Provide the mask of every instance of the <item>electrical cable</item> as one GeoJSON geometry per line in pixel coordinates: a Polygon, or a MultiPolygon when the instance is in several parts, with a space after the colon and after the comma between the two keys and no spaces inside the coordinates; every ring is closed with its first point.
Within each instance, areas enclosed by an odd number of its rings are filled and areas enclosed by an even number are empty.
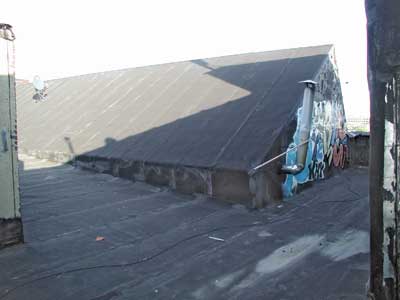
{"type": "MultiPolygon", "coordinates": [[[[136,265],[150,261],[158,257],[184,243],[199,237],[207,235],[219,231],[237,228],[247,228],[270,225],[278,222],[282,222],[287,220],[286,216],[290,216],[292,212],[301,208],[301,206],[297,206],[283,215],[277,217],[267,222],[256,222],[231,226],[222,226],[218,227],[192,235],[176,242],[151,255],[131,262],[118,264],[111,264],[95,265],[86,267],[76,268],[49,274],[25,282],[15,286],[4,293],[0,296],[0,300],[5,299],[16,290],[34,283],[51,278],[73,273],[84,271],[113,268],[122,268],[136,265]]],[[[355,202],[366,197],[360,197],[353,200],[341,200],[323,201],[321,202],[315,201],[316,204],[320,203],[345,202],[355,202]]],[[[316,198],[313,198],[314,201],[316,198]]]]}
{"type": "Polygon", "coordinates": [[[244,224],[233,226],[223,226],[214,228],[210,230],[195,234],[184,239],[180,240],[161,250],[150,256],[142,258],[132,262],[117,264],[111,264],[97,265],[72,269],[49,274],[34,279],[18,285],[8,290],[0,296],[0,299],[4,299],[14,292],[18,289],[43,280],[64,275],[84,271],[88,271],[97,269],[120,268],[128,267],[149,261],[154,259],[184,243],[188,241],[192,240],[201,236],[207,235],[214,232],[224,230],[235,228],[245,228],[250,227],[263,226],[275,223],[280,221],[284,221],[286,219],[280,218],[266,222],[260,222],[256,223],[244,224]]]}

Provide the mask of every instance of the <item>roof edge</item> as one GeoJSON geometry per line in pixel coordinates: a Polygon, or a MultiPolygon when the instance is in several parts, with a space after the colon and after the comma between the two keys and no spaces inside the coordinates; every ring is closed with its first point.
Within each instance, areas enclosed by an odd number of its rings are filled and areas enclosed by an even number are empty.
{"type": "MultiPolygon", "coordinates": [[[[60,80],[80,77],[83,76],[87,76],[96,74],[116,72],[121,71],[138,69],[151,67],[162,66],[170,64],[182,63],[186,62],[190,62],[198,60],[206,60],[211,59],[226,58],[238,56],[242,55],[257,54],[271,52],[275,52],[291,50],[298,50],[310,48],[316,48],[329,47],[329,51],[327,51],[327,56],[333,47],[334,49],[334,44],[328,43],[330,44],[324,44],[308,46],[299,47],[285,48],[274,49],[262,51],[246,52],[242,53],[232,54],[217,56],[196,58],[184,60],[174,61],[162,63],[146,65],[139,66],[133,67],[129,67],[118,69],[114,69],[95,72],[91,72],[82,74],[55,78],[44,81],[49,82],[60,80]]],[[[23,85],[24,83],[20,84],[23,85]]]]}

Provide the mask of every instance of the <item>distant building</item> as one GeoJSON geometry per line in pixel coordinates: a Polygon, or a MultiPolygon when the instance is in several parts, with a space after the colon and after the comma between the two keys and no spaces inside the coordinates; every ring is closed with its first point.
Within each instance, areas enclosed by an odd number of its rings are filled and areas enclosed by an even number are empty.
{"type": "Polygon", "coordinates": [[[45,103],[32,103],[32,86],[21,84],[17,89],[21,150],[47,158],[66,161],[73,159],[82,166],[133,180],[141,180],[158,185],[165,185],[184,193],[201,193],[231,201],[246,202],[258,206],[294,193],[307,183],[325,177],[333,166],[343,167],[346,161],[347,141],[345,130],[345,117],[339,78],[332,45],[320,46],[245,54],[173,63],[92,74],[48,81],[48,96],[45,103]],[[299,144],[302,136],[308,136],[309,140],[251,175],[247,174],[253,168],[299,144]],[[311,79],[317,83],[308,90],[308,102],[303,101],[305,85],[298,82],[311,79]],[[310,117],[303,121],[306,109],[311,110],[310,117]],[[281,172],[284,164],[286,174],[281,172]]]}
{"type": "Polygon", "coordinates": [[[20,79],[16,78],[15,80],[16,84],[28,84],[29,82],[29,80],[24,79],[20,79]]]}

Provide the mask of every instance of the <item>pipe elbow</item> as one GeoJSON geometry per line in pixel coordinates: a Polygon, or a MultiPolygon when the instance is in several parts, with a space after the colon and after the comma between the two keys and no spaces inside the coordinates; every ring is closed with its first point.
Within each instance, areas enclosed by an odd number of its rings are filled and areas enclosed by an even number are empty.
{"type": "Polygon", "coordinates": [[[304,169],[304,165],[302,164],[296,164],[294,165],[284,165],[281,170],[282,170],[283,173],[288,174],[295,175],[299,173],[304,169]]]}

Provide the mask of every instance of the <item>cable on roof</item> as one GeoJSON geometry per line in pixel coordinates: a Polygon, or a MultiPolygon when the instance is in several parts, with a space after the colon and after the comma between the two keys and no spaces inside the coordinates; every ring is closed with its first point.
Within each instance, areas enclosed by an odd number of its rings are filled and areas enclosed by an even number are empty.
{"type": "MultiPolygon", "coordinates": [[[[129,267],[135,265],[143,263],[154,259],[171,250],[175,248],[181,244],[199,237],[204,236],[217,231],[225,230],[235,228],[247,228],[252,227],[263,226],[275,223],[281,221],[285,221],[285,214],[283,216],[275,219],[268,222],[260,222],[254,223],[244,224],[233,226],[223,226],[214,228],[210,230],[195,234],[184,239],[180,240],[161,250],[150,256],[145,257],[131,262],[118,264],[111,264],[97,265],[72,269],[49,274],[34,279],[18,285],[8,290],[0,296],[0,299],[4,299],[17,290],[21,288],[40,281],[51,278],[82,271],[86,271],[98,269],[119,268],[129,267]]],[[[296,208],[289,211],[286,215],[288,215],[296,208]]]]}
{"type": "MultiPolygon", "coordinates": [[[[210,230],[199,233],[193,235],[178,241],[163,249],[150,256],[145,257],[131,262],[118,264],[111,264],[97,265],[72,269],[49,274],[34,279],[21,284],[17,285],[12,288],[8,290],[0,296],[0,300],[6,298],[17,290],[21,288],[40,281],[51,278],[82,271],[87,271],[99,269],[118,268],[122,268],[140,264],[154,259],[184,243],[193,239],[213,233],[218,231],[236,228],[248,228],[268,225],[279,222],[286,221],[288,217],[292,217],[292,212],[301,208],[300,206],[296,206],[296,207],[290,210],[284,215],[278,216],[274,219],[267,222],[256,222],[247,224],[243,224],[234,226],[222,226],[214,228],[210,230]]],[[[347,202],[353,202],[358,201],[366,197],[359,195],[361,196],[356,199],[350,200],[322,201],[321,203],[336,202],[340,203],[347,202]]],[[[350,191],[354,194],[360,195],[356,192],[351,190],[350,190],[349,186],[347,186],[350,191]]]]}

